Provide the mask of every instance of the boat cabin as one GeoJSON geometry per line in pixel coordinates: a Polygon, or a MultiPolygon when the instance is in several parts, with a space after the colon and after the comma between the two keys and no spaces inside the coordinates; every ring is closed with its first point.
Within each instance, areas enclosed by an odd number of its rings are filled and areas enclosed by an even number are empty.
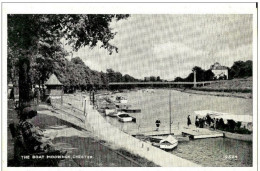
{"type": "Polygon", "coordinates": [[[205,118],[209,117],[214,120],[218,120],[222,119],[225,125],[226,124],[227,124],[229,120],[232,120],[237,123],[237,122],[241,122],[241,127],[244,128],[248,129],[248,130],[252,131],[253,128],[252,127],[253,117],[250,115],[238,115],[227,113],[219,112],[208,110],[202,110],[200,111],[195,111],[195,116],[198,116],[198,118],[205,118]]]}

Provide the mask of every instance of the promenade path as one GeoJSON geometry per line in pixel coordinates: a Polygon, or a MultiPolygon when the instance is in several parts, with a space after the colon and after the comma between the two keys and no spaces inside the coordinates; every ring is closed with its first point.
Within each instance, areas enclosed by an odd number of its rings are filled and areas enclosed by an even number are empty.
{"type": "MultiPolygon", "coordinates": [[[[97,110],[93,109],[93,105],[90,105],[90,101],[88,97],[86,97],[86,109],[85,124],[87,129],[91,131],[99,138],[115,145],[120,148],[124,149],[134,154],[136,154],[149,160],[160,166],[167,167],[171,166],[176,167],[196,167],[201,166],[194,163],[164,151],[140,140],[135,138],[130,135],[123,132],[116,127],[107,122],[99,113],[97,110]]],[[[83,109],[82,105],[81,96],[64,96],[64,103],[70,103],[70,105],[76,108],[81,110],[83,109]]]]}

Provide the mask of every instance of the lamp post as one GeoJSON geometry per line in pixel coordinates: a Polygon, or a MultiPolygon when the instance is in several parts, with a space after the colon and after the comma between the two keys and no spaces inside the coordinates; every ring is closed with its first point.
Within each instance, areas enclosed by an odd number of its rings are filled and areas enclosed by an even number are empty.
{"type": "Polygon", "coordinates": [[[193,70],[194,76],[194,87],[197,87],[196,80],[196,72],[197,71],[193,70]]]}

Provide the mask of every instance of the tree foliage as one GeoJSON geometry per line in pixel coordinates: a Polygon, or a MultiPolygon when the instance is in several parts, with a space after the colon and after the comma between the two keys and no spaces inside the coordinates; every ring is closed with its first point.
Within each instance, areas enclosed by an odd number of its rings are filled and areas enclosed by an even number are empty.
{"type": "Polygon", "coordinates": [[[234,78],[240,78],[251,77],[253,73],[252,66],[252,61],[250,60],[248,60],[244,62],[242,61],[236,61],[229,70],[229,76],[231,79],[234,78]]]}
{"type": "Polygon", "coordinates": [[[69,61],[65,58],[61,58],[61,59],[65,59],[55,64],[52,69],[54,71],[49,73],[49,77],[53,72],[55,74],[60,81],[65,87],[66,91],[78,89],[84,90],[93,88],[94,87],[98,89],[104,88],[108,88],[108,83],[111,82],[130,82],[136,81],[138,80],[128,74],[124,75],[122,73],[113,71],[112,69],[107,69],[107,73],[101,72],[96,71],[91,69],[87,66],[85,64],[80,57],[76,57],[69,61]]]}
{"type": "MultiPolygon", "coordinates": [[[[252,67],[252,61],[250,60],[246,60],[248,61],[235,61],[231,68],[228,68],[228,71],[229,79],[251,77],[253,72],[252,67]]],[[[210,69],[208,70],[204,70],[201,68],[197,66],[196,66],[191,70],[194,71],[196,71],[196,81],[209,81],[214,80],[214,74],[210,69]]],[[[194,78],[194,76],[193,72],[186,77],[187,78],[176,77],[174,81],[177,82],[193,82],[194,78]]]]}
{"type": "MultiPolygon", "coordinates": [[[[50,72],[54,72],[52,68],[59,68],[67,62],[59,63],[64,57],[64,50],[60,43],[61,38],[65,38],[70,46],[75,50],[77,50],[83,46],[96,47],[99,41],[101,44],[101,48],[107,49],[110,54],[115,51],[118,51],[117,47],[109,43],[116,35],[109,26],[113,19],[117,21],[126,18],[130,15],[118,15],[114,14],[106,15],[74,15],[70,14],[66,15],[41,14],[31,15],[24,14],[20,15],[16,14],[10,14],[8,17],[8,62],[13,64],[7,68],[10,73],[14,70],[13,68],[17,63],[19,73],[15,77],[19,76],[19,90],[20,100],[28,101],[28,95],[32,82],[40,82],[40,80],[44,81],[50,72]],[[34,80],[30,80],[31,76],[34,80]],[[42,63],[42,65],[38,64],[42,63]]],[[[69,64],[68,72],[73,67],[73,64],[69,64]]],[[[12,73],[7,75],[12,79],[12,73]]],[[[93,75],[98,73],[92,72],[93,75]]],[[[73,83],[70,77],[71,84],[73,83]]]]}
{"type": "Polygon", "coordinates": [[[174,81],[177,82],[193,82],[194,80],[194,75],[193,71],[196,71],[196,80],[197,82],[204,81],[210,81],[214,79],[214,73],[209,69],[210,70],[205,70],[200,67],[196,66],[194,67],[193,67],[192,71],[186,78],[176,77],[174,81]]]}

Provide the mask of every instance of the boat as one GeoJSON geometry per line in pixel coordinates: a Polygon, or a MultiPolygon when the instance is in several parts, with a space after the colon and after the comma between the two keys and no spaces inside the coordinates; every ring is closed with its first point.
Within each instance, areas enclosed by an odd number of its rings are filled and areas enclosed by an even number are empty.
{"type": "Polygon", "coordinates": [[[169,112],[170,110],[169,117],[170,121],[169,126],[169,135],[167,137],[151,136],[150,137],[150,141],[151,141],[153,146],[157,147],[164,150],[173,150],[176,146],[177,148],[178,142],[177,138],[173,137],[171,132],[171,126],[173,122],[170,120],[172,120],[171,115],[171,93],[170,91],[169,98],[169,112]]]}
{"type": "Polygon", "coordinates": [[[252,135],[253,127],[253,116],[249,115],[237,115],[229,113],[226,113],[208,110],[201,110],[199,111],[194,111],[195,115],[199,118],[205,118],[208,116],[210,117],[212,125],[213,126],[209,127],[211,126],[205,127],[209,129],[214,128],[214,130],[220,133],[223,133],[226,138],[236,139],[239,140],[252,142],[253,138],[253,133],[252,135]],[[236,127],[237,130],[241,129],[244,131],[248,132],[249,133],[244,133],[232,132],[228,132],[228,130],[221,130],[217,128],[217,122],[214,120],[220,120],[221,118],[226,126],[227,126],[229,120],[233,120],[236,124],[237,125],[240,125],[240,127],[236,127]],[[240,124],[238,124],[236,123],[240,122],[240,124]]]}
{"type": "Polygon", "coordinates": [[[126,98],[122,96],[118,96],[117,95],[116,100],[118,103],[126,104],[128,102],[126,98]]]}
{"type": "Polygon", "coordinates": [[[121,114],[123,114],[123,113],[117,110],[116,112],[109,113],[108,116],[112,117],[116,117],[121,114]]]}
{"type": "Polygon", "coordinates": [[[126,113],[121,113],[117,115],[119,121],[122,122],[136,122],[136,118],[135,118],[131,116],[126,113]]]}
{"type": "Polygon", "coordinates": [[[160,149],[167,150],[172,150],[177,147],[178,143],[178,140],[174,137],[172,135],[168,135],[167,137],[162,139],[160,138],[156,139],[156,138],[151,139],[152,145],[156,147],[159,147],[160,149]]]}
{"type": "Polygon", "coordinates": [[[105,109],[105,114],[106,116],[110,116],[112,114],[117,113],[117,110],[115,109],[105,109]]]}
{"type": "Polygon", "coordinates": [[[199,111],[194,111],[195,115],[199,117],[197,118],[204,118],[208,116],[212,119],[223,119],[224,123],[226,123],[229,121],[227,120],[232,120],[236,122],[241,122],[241,127],[244,128],[249,129],[247,130],[253,131],[253,117],[250,115],[238,115],[227,113],[220,112],[208,110],[201,110],[199,111]]]}
{"type": "Polygon", "coordinates": [[[127,108],[129,109],[122,109],[122,111],[129,113],[140,113],[141,111],[141,109],[131,109],[127,108]]]}

